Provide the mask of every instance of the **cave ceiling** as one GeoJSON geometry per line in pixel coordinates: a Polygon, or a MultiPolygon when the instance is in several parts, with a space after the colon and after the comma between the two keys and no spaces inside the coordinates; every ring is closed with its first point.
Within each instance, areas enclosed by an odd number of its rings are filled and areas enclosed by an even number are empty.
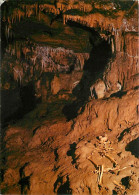
{"type": "Polygon", "coordinates": [[[15,40],[30,40],[37,43],[45,44],[49,45],[53,47],[62,47],[74,50],[78,52],[90,52],[91,46],[89,39],[92,28],[100,33],[103,38],[114,32],[123,30],[128,32],[130,31],[137,32],[137,21],[133,20],[133,18],[137,18],[137,2],[131,1],[98,1],[88,0],[84,1],[72,0],[42,0],[44,1],[31,0],[17,1],[9,0],[2,4],[2,48],[4,48],[6,43],[15,40]],[[6,36],[11,36],[11,39],[6,36]]]}

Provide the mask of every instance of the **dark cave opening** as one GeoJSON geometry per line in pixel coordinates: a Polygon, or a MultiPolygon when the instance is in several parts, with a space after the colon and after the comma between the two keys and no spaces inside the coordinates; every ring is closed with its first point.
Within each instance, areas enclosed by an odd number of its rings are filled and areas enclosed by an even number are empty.
{"type": "Polygon", "coordinates": [[[2,127],[6,126],[8,121],[20,118],[19,113],[19,112],[22,108],[22,103],[20,97],[20,93],[19,89],[13,89],[9,90],[1,90],[1,117],[2,127]]]}
{"type": "Polygon", "coordinates": [[[27,84],[29,85],[23,86],[21,86],[17,88],[9,90],[1,90],[1,115],[2,127],[6,127],[9,123],[13,123],[14,124],[17,120],[21,118],[26,114],[35,108],[36,102],[35,92],[33,82],[31,82],[27,84]]]}
{"type": "Polygon", "coordinates": [[[111,57],[112,59],[112,51],[111,46],[107,41],[102,38],[101,38],[99,33],[93,29],[91,33],[90,40],[91,46],[92,44],[92,49],[90,53],[89,59],[85,62],[84,67],[84,71],[83,76],[79,84],[81,87],[80,95],[79,93],[76,94],[76,89],[76,87],[73,92],[75,94],[77,95],[78,98],[83,97],[83,99],[87,100],[90,94],[90,88],[93,83],[99,78],[102,78],[103,74],[104,71],[107,66],[107,65],[109,61],[111,57]]]}
{"type": "Polygon", "coordinates": [[[126,151],[130,151],[132,155],[133,155],[137,158],[139,158],[139,146],[138,148],[139,144],[139,136],[138,138],[132,141],[128,144],[127,145],[125,149],[126,151]]]}
{"type": "MultiPolygon", "coordinates": [[[[109,61],[113,56],[112,51],[111,44],[107,43],[109,42],[107,41],[102,38],[101,38],[99,33],[93,29],[88,29],[88,27],[85,27],[79,24],[76,26],[83,28],[91,33],[90,40],[90,44],[92,45],[92,49],[90,53],[89,59],[85,62],[83,71],[83,75],[81,80],[79,84],[74,88],[72,92],[77,98],[77,100],[76,100],[70,104],[65,106],[63,109],[63,112],[67,118],[67,120],[70,120],[74,118],[78,115],[78,112],[79,108],[84,107],[85,102],[87,102],[89,98],[90,94],[90,88],[95,82],[98,78],[102,78],[104,70],[105,70],[109,61]]],[[[74,22],[70,22],[70,24],[72,23],[75,27],[75,23],[74,22]]],[[[97,98],[97,96],[98,95],[94,94],[95,98],[97,98]]]]}
{"type": "Polygon", "coordinates": [[[32,110],[35,106],[35,92],[34,87],[32,82],[29,82],[31,83],[27,83],[29,84],[20,88],[20,95],[23,107],[22,114],[23,112],[23,115],[28,112],[32,110]]]}

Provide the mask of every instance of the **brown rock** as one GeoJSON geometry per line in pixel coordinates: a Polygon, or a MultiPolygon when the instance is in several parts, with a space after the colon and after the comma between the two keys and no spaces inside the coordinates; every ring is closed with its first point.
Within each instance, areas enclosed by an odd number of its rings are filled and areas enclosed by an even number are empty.
{"type": "Polygon", "coordinates": [[[4,183],[5,183],[10,186],[18,183],[20,177],[18,171],[18,170],[13,169],[9,168],[9,170],[8,168],[4,174],[4,183]]]}
{"type": "Polygon", "coordinates": [[[55,95],[60,91],[61,87],[59,78],[56,76],[54,76],[54,78],[52,82],[51,83],[51,91],[53,95],[55,95]]]}

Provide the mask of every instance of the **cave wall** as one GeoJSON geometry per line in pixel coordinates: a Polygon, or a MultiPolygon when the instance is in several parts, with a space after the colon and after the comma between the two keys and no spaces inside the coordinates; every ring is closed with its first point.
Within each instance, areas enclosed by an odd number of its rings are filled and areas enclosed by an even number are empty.
{"type": "Polygon", "coordinates": [[[1,74],[2,78],[1,88],[2,88],[2,119],[15,115],[19,117],[18,108],[22,114],[22,119],[8,123],[3,130],[4,131],[1,162],[2,162],[1,173],[1,185],[2,193],[11,194],[105,194],[138,194],[138,152],[132,146],[136,147],[138,140],[138,124],[139,112],[138,89],[138,43],[137,4],[125,2],[126,6],[121,3],[87,0],[85,2],[81,1],[73,0],[68,1],[60,0],[55,3],[52,1],[44,0],[44,3],[32,2],[28,0],[18,4],[8,2],[2,11],[2,43],[3,49],[1,74]],[[98,181],[100,177],[100,168],[103,172],[102,183],[98,181]],[[41,100],[41,104],[36,106],[36,100],[41,100]],[[90,97],[91,92],[89,88],[92,88],[92,97],[90,97]]]}
{"type": "MultiPolygon", "coordinates": [[[[77,98],[84,93],[88,98],[90,95],[90,86],[99,83],[98,79],[100,76],[106,87],[104,96],[108,97],[119,90],[128,90],[138,86],[138,30],[136,2],[131,6],[127,5],[128,9],[123,10],[120,4],[113,3],[104,5],[96,2],[89,3],[69,1],[67,5],[62,1],[57,1],[57,4],[41,3],[43,4],[37,2],[32,4],[23,3],[11,8],[9,12],[7,10],[8,4],[3,4],[2,11],[2,38],[5,42],[5,44],[2,42],[4,52],[2,58],[2,90],[9,90],[26,86],[31,82],[34,89],[34,96],[37,98],[41,98],[43,102],[52,99],[52,96],[56,96],[59,98],[64,98],[69,99],[68,95],[62,95],[65,94],[71,94],[78,85],[76,95],[80,89],[84,89],[77,98]],[[66,44],[66,37],[60,37],[60,41],[55,38],[54,29],[57,30],[64,28],[67,35],[73,35],[73,25],[77,25],[79,29],[90,33],[90,46],[88,47],[88,51],[76,49],[71,49],[60,46],[62,39],[66,44]],[[98,70],[92,67],[98,64],[94,59],[96,57],[94,54],[96,48],[100,50],[102,41],[111,47],[111,55],[105,63],[101,61],[103,69],[102,69],[100,74],[98,70]],[[47,28],[40,29],[40,34],[36,35],[34,34],[29,38],[28,32],[30,32],[27,25],[27,29],[22,29],[23,33],[20,38],[18,30],[18,25],[22,24],[27,21],[32,22],[35,20],[42,25],[46,24],[47,28]],[[57,45],[58,41],[59,46],[48,45],[53,42],[57,45]],[[92,69],[85,69],[87,66],[87,62],[92,69]],[[56,17],[61,17],[58,23],[56,17]],[[94,39],[94,30],[97,35],[94,39]],[[46,40],[46,34],[50,34],[46,40]],[[95,70],[94,74],[89,70],[95,70]],[[117,88],[117,84],[122,87],[117,88]],[[70,31],[67,27],[71,26],[70,31]],[[40,43],[40,40],[45,42],[40,43]]],[[[85,43],[80,41],[85,39],[84,34],[78,36],[80,39],[76,41],[82,45],[85,43]]],[[[98,58],[101,53],[101,51],[98,51],[98,58]]],[[[36,28],[30,25],[32,30],[36,28]]],[[[70,42],[76,42],[72,38],[70,42]]],[[[105,61],[105,55],[102,54],[105,61]]],[[[59,35],[63,34],[62,30],[59,35]]],[[[72,46],[76,48],[76,44],[72,46]]]]}

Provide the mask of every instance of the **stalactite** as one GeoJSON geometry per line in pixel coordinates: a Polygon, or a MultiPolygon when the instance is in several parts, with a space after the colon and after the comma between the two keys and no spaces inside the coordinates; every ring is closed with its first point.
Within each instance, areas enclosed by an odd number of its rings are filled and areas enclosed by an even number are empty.
{"type": "Polygon", "coordinates": [[[41,66],[43,67],[41,67],[43,71],[45,68],[45,62],[42,58],[41,62],[41,66]]]}
{"type": "Polygon", "coordinates": [[[12,55],[15,55],[15,49],[13,48],[11,52],[12,55]]]}
{"type": "Polygon", "coordinates": [[[26,72],[29,66],[27,63],[23,63],[23,68],[24,72],[26,72]]]}
{"type": "Polygon", "coordinates": [[[41,15],[40,10],[39,8],[39,11],[38,18],[40,22],[40,13],[41,15]]]}
{"type": "Polygon", "coordinates": [[[108,44],[110,44],[110,40],[111,40],[110,36],[108,36],[108,44]]]}
{"type": "Polygon", "coordinates": [[[65,14],[64,16],[63,14],[63,24],[65,25],[67,21],[66,18],[65,14]]]}
{"type": "Polygon", "coordinates": [[[17,51],[17,57],[19,60],[21,56],[20,49],[17,49],[16,53],[17,51]]]}
{"type": "Polygon", "coordinates": [[[17,70],[14,68],[13,67],[14,73],[13,71],[14,76],[14,80],[17,81],[18,81],[18,70],[17,70]]]}
{"type": "Polygon", "coordinates": [[[36,3],[35,6],[35,13],[37,17],[38,9],[38,3],[36,3]]]}
{"type": "Polygon", "coordinates": [[[40,89],[41,85],[41,81],[39,79],[36,84],[36,88],[39,89],[40,89]]]}
{"type": "Polygon", "coordinates": [[[23,47],[22,49],[23,55],[24,53],[25,59],[26,59],[28,51],[29,53],[30,51],[30,49],[26,47],[23,47]]]}
{"type": "Polygon", "coordinates": [[[35,65],[37,56],[34,55],[31,59],[31,60],[33,63],[33,65],[35,65]]]}
{"type": "Polygon", "coordinates": [[[30,76],[33,76],[33,66],[31,66],[30,69],[30,76]]]}
{"type": "Polygon", "coordinates": [[[19,80],[21,86],[22,82],[23,74],[23,69],[18,67],[14,67],[13,69],[14,71],[13,75],[14,73],[14,80],[18,81],[19,80]]]}
{"type": "Polygon", "coordinates": [[[9,25],[10,23],[10,18],[9,17],[7,18],[9,25]]]}
{"type": "Polygon", "coordinates": [[[112,37],[111,40],[112,53],[114,53],[115,49],[114,48],[114,41],[112,37]]]}

